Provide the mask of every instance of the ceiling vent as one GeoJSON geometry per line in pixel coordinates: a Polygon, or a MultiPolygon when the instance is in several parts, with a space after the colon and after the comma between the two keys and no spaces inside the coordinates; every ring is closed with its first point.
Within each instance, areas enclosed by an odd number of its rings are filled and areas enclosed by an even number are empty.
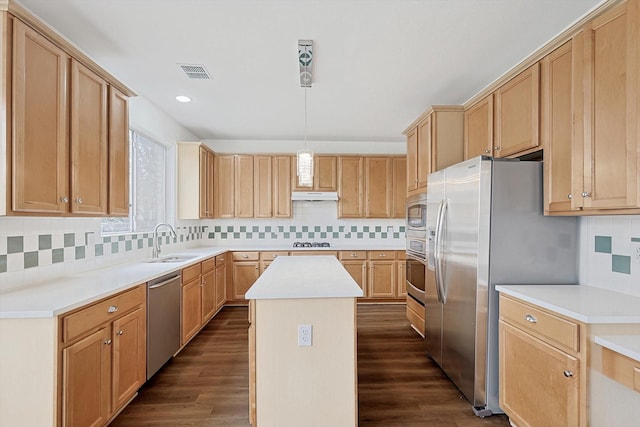
{"type": "Polygon", "coordinates": [[[182,69],[189,79],[197,79],[201,80],[206,79],[211,79],[211,77],[204,65],[196,64],[178,64],[181,69],[182,69]]]}

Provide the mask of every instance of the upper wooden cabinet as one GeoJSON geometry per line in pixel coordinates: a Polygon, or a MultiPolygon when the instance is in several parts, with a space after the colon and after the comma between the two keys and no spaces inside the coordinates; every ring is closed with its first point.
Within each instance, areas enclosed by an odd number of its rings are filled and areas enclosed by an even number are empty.
{"type": "Polygon", "coordinates": [[[302,187],[298,185],[297,176],[297,164],[296,156],[292,157],[292,183],[293,191],[337,191],[338,186],[337,181],[337,156],[315,155],[314,158],[314,182],[313,187],[302,187]]]}
{"type": "Polygon", "coordinates": [[[190,219],[213,218],[214,212],[214,190],[215,154],[205,146],[198,142],[179,142],[177,147],[178,173],[177,191],[178,203],[178,219],[190,219]]]}
{"type": "Polygon", "coordinates": [[[427,177],[431,173],[456,163],[463,159],[463,121],[464,109],[460,106],[433,106],[404,131],[407,138],[407,163],[406,167],[407,175],[406,182],[409,195],[425,191],[427,184],[427,177]]]}
{"type": "Polygon", "coordinates": [[[576,124],[573,148],[573,161],[572,207],[587,211],[617,209],[636,209],[640,207],[640,137],[639,130],[640,66],[638,20],[638,1],[629,0],[587,23],[574,40],[574,53],[576,57],[576,67],[574,71],[574,82],[580,87],[579,82],[583,83],[582,90],[574,90],[574,103],[576,107],[576,124]]]}
{"type": "Polygon", "coordinates": [[[491,156],[493,153],[493,94],[490,94],[465,110],[464,117],[464,160],[483,155],[491,156]]]}
{"type": "Polygon", "coordinates": [[[544,209],[547,214],[572,211],[571,203],[572,197],[571,191],[572,157],[571,149],[573,129],[572,77],[573,73],[572,50],[572,42],[569,41],[545,57],[541,62],[541,138],[544,148],[544,209]]]}
{"type": "Polygon", "coordinates": [[[393,204],[392,189],[393,191],[393,163],[391,157],[365,157],[364,177],[365,197],[365,217],[372,218],[388,218],[392,216],[393,204]]]}
{"type": "Polygon", "coordinates": [[[234,155],[215,155],[214,175],[214,218],[230,218],[234,217],[235,172],[235,159],[234,155]]]}
{"type": "Polygon", "coordinates": [[[495,134],[494,157],[505,157],[524,152],[539,147],[539,101],[540,93],[539,64],[535,63],[527,69],[519,74],[497,89],[495,93],[495,134]]]}
{"type": "Polygon", "coordinates": [[[235,217],[241,217],[249,218],[254,216],[254,160],[252,155],[235,155],[235,180],[234,207],[235,217]]]}
{"type": "Polygon", "coordinates": [[[290,156],[273,156],[273,178],[272,183],[273,205],[273,217],[282,218],[290,218],[292,214],[291,187],[291,178],[292,174],[290,156]]]}
{"type": "Polygon", "coordinates": [[[339,188],[338,217],[343,218],[360,218],[364,216],[364,184],[363,180],[364,170],[364,161],[362,157],[339,157],[338,164],[339,175],[338,173],[339,188]]]}
{"type": "Polygon", "coordinates": [[[393,199],[392,210],[392,217],[397,218],[405,218],[406,214],[406,197],[405,188],[407,188],[407,157],[392,157],[393,167],[393,184],[392,195],[393,199]]]}
{"type": "Polygon", "coordinates": [[[128,97],[134,94],[110,76],[77,49],[27,12],[10,1],[4,5],[4,11],[0,11],[0,29],[4,35],[0,43],[2,86],[0,93],[2,127],[5,131],[0,136],[0,145],[6,152],[10,166],[2,181],[5,193],[0,202],[0,215],[128,215],[128,195],[128,97]]]}
{"type": "Polygon", "coordinates": [[[253,216],[257,218],[269,218],[273,216],[273,201],[272,190],[273,186],[272,177],[272,160],[271,156],[259,155],[253,157],[254,161],[254,182],[253,186],[254,196],[254,209],[253,216]]]}

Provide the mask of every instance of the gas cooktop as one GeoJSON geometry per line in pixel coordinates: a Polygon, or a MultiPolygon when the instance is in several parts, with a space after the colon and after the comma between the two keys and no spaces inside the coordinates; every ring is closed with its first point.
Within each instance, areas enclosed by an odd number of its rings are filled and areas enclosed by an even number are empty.
{"type": "Polygon", "coordinates": [[[326,242],[294,242],[292,247],[330,247],[330,243],[326,242]]]}

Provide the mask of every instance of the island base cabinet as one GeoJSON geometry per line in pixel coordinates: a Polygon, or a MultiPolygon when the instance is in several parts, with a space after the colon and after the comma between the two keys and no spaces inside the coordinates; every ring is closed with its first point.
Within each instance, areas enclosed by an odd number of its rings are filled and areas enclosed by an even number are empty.
{"type": "Polygon", "coordinates": [[[249,357],[250,361],[250,401],[250,415],[253,426],[299,427],[357,426],[356,321],[356,303],[354,298],[311,298],[307,299],[259,299],[250,301],[249,357]],[[312,324],[312,343],[310,347],[299,347],[296,340],[298,324],[312,324]]]}
{"type": "Polygon", "coordinates": [[[500,406],[510,418],[511,422],[519,427],[532,426],[579,426],[579,401],[580,361],[576,358],[500,320],[500,406]]]}

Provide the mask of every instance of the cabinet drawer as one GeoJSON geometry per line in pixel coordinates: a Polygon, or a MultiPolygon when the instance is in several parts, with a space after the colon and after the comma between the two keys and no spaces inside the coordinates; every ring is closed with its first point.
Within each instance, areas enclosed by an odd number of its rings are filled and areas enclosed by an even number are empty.
{"type": "Polygon", "coordinates": [[[340,251],[339,254],[339,259],[342,260],[366,260],[367,258],[367,252],[365,251],[340,251]]]}
{"type": "Polygon", "coordinates": [[[407,297],[406,310],[406,314],[408,319],[415,329],[424,337],[425,327],[425,308],[417,302],[411,297],[407,297]]]}
{"type": "Polygon", "coordinates": [[[579,352],[579,324],[559,317],[528,304],[523,303],[501,296],[500,301],[500,317],[511,324],[515,325],[528,332],[532,332],[541,338],[550,340],[554,344],[576,352],[579,352]]]}
{"type": "Polygon", "coordinates": [[[640,392],[640,362],[632,359],[624,355],[604,347],[602,350],[602,372],[609,377],[626,386],[640,392]]]}
{"type": "Polygon", "coordinates": [[[232,256],[234,261],[254,261],[259,260],[259,252],[233,252],[232,256]]]}
{"type": "Polygon", "coordinates": [[[289,254],[288,251],[268,251],[266,252],[261,252],[260,255],[260,260],[265,261],[271,261],[278,257],[279,256],[286,256],[289,254]]]}
{"type": "Polygon", "coordinates": [[[406,260],[406,251],[396,251],[396,255],[398,260],[406,260]]]}
{"type": "Polygon", "coordinates": [[[182,278],[181,279],[183,284],[187,283],[197,278],[201,273],[201,265],[200,263],[184,268],[181,273],[182,274],[182,278]]]}
{"type": "Polygon", "coordinates": [[[201,269],[202,273],[208,272],[214,269],[216,264],[216,262],[215,257],[212,257],[201,262],[201,269]]]}
{"type": "Polygon", "coordinates": [[[215,263],[216,267],[220,266],[225,264],[226,258],[226,252],[225,254],[221,254],[216,256],[215,259],[215,263]]]}
{"type": "Polygon", "coordinates": [[[104,323],[115,319],[134,308],[144,303],[145,295],[145,291],[144,284],[135,288],[102,301],[93,304],[76,312],[63,317],[62,321],[63,329],[63,342],[67,342],[104,323]]]}
{"type": "Polygon", "coordinates": [[[395,252],[397,251],[369,251],[368,254],[368,258],[371,260],[395,260],[395,252]]]}

